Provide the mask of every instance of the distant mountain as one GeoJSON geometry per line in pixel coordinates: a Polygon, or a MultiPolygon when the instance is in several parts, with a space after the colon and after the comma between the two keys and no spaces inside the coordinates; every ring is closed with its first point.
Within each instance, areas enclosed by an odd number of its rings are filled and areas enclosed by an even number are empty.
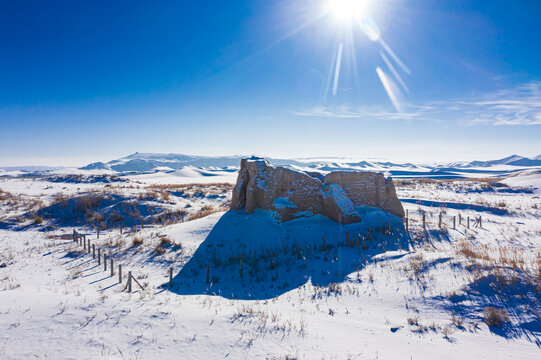
{"type": "MultiPolygon", "coordinates": [[[[463,162],[442,164],[417,165],[412,163],[397,163],[381,161],[364,161],[342,160],[334,158],[329,161],[316,161],[308,159],[303,160],[295,159],[278,159],[268,158],[269,162],[274,165],[285,166],[304,171],[313,172],[348,171],[380,171],[396,176],[412,177],[416,176],[423,177],[455,177],[459,174],[490,173],[501,173],[501,169],[491,169],[495,167],[504,165],[514,167],[518,170],[530,167],[541,166],[541,156],[534,158],[528,158],[517,155],[513,155],[499,160],[463,162]]],[[[139,173],[179,171],[194,171],[188,169],[218,170],[235,171],[239,167],[241,159],[247,157],[239,155],[233,156],[222,156],[214,157],[179,154],[135,153],[125,157],[105,163],[101,162],[92,163],[80,169],[87,170],[97,170],[112,171],[124,174],[139,173]]]]}
{"type": "Polygon", "coordinates": [[[498,165],[506,165],[526,167],[535,166],[541,166],[541,156],[532,159],[524,157],[517,155],[513,155],[511,156],[496,160],[484,161],[473,161],[469,163],[469,167],[488,167],[498,165]]]}
{"type": "MultiPolygon", "coordinates": [[[[99,162],[87,165],[81,168],[83,170],[112,170],[118,172],[147,172],[155,170],[159,168],[168,168],[172,170],[179,170],[185,167],[208,168],[213,168],[222,169],[234,167],[239,167],[241,159],[247,156],[233,156],[211,157],[177,154],[143,153],[135,153],[125,157],[105,163],[99,162]]],[[[269,159],[274,165],[305,165],[295,160],[269,159]]]]}

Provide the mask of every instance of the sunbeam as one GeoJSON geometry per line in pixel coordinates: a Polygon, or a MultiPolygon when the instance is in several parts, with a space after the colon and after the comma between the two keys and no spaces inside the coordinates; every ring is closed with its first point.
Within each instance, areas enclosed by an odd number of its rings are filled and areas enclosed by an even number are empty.
{"type": "Polygon", "coordinates": [[[376,70],[378,76],[387,94],[396,110],[400,113],[402,113],[402,107],[399,100],[399,89],[391,78],[379,67],[377,67],[376,70]]]}
{"type": "Polygon", "coordinates": [[[409,90],[402,78],[388,58],[385,54],[384,52],[380,51],[380,55],[387,66],[395,78],[406,92],[409,93],[409,90]]]}
{"type": "Polygon", "coordinates": [[[381,38],[380,37],[379,42],[384,49],[391,57],[403,70],[405,72],[409,75],[411,72],[409,69],[395,53],[389,45],[381,38]]]}
{"type": "Polygon", "coordinates": [[[379,28],[372,19],[367,17],[363,17],[357,21],[359,25],[367,37],[372,41],[376,41],[380,40],[381,36],[381,32],[379,28]]]}
{"type": "Polygon", "coordinates": [[[326,82],[325,85],[325,90],[324,94],[323,101],[326,102],[328,97],[329,91],[330,91],[333,78],[333,71],[335,67],[337,56],[337,52],[334,52],[333,55],[332,60],[330,64],[326,82]]]}
{"type": "Polygon", "coordinates": [[[333,87],[333,96],[335,96],[337,92],[339,78],[341,63],[343,45],[342,42],[339,46],[338,51],[334,76],[333,87]]]}

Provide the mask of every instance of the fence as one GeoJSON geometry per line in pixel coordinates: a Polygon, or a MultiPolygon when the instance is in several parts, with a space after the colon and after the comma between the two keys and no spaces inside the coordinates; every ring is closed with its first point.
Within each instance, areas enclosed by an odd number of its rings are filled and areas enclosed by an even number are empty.
{"type": "MultiPolygon", "coordinates": [[[[113,256],[108,257],[104,250],[102,259],[102,249],[91,243],[91,239],[87,239],[85,234],[80,234],[75,230],[73,230],[72,238],[74,242],[83,247],[83,251],[89,254],[92,254],[92,258],[97,261],[98,265],[101,265],[103,260],[103,271],[107,272],[108,261],[109,259],[109,264],[110,276],[111,278],[115,276],[115,270],[113,256]]],[[[125,291],[132,292],[132,281],[134,282],[143,290],[145,289],[134,276],[131,271],[128,271],[125,288],[121,291],[125,291]]],[[[123,271],[122,264],[118,264],[118,281],[121,285],[123,281],[123,271]]],[[[172,266],[169,270],[169,286],[172,286],[173,282],[173,270],[172,266]]],[[[99,234],[96,238],[99,239],[99,234]]]]}

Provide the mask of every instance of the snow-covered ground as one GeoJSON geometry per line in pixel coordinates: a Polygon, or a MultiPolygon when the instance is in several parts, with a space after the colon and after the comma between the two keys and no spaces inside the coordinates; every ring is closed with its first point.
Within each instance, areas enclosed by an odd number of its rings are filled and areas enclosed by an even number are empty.
{"type": "Polygon", "coordinates": [[[533,169],[501,179],[457,180],[423,180],[403,179],[396,181],[397,193],[409,215],[407,233],[399,219],[376,209],[358,208],[364,222],[343,227],[321,216],[278,224],[269,212],[257,211],[251,215],[224,211],[232,186],[218,183],[235,181],[234,169],[180,169],[120,176],[120,180],[96,170],[65,171],[50,178],[7,175],[0,179],[0,359],[179,359],[538,359],[541,353],[541,187],[539,171],[533,169]],[[73,230],[81,232],[103,254],[113,257],[114,276],[86,250],[70,238],[73,230]],[[128,270],[145,289],[134,283],[132,294],[125,291],[128,270]],[[173,286],[169,286],[169,268],[173,268],[173,286]],[[118,264],[124,269],[121,283],[118,278],[118,264]],[[97,239],[96,222],[104,224],[97,239]],[[213,177],[204,171],[222,173],[213,177]],[[421,224],[425,213],[426,229],[421,224]]]}

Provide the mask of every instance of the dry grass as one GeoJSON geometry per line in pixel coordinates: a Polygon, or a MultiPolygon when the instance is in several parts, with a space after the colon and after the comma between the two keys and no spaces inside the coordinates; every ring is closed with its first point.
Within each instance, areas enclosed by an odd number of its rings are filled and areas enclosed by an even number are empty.
{"type": "Polygon", "coordinates": [[[165,254],[166,250],[161,244],[159,245],[155,248],[155,252],[159,255],[165,254]]]}
{"type": "Polygon", "coordinates": [[[472,259],[476,259],[489,260],[491,259],[488,253],[490,251],[486,245],[481,245],[473,246],[473,244],[465,240],[459,241],[458,253],[468,258],[472,259]]]}
{"type": "Polygon", "coordinates": [[[12,194],[8,192],[4,191],[0,189],[0,201],[4,201],[9,200],[14,198],[16,197],[12,194]]]}
{"type": "Polygon", "coordinates": [[[161,236],[160,239],[160,244],[159,244],[160,246],[169,245],[173,243],[171,239],[170,239],[166,236],[161,236]]]}
{"type": "MultiPolygon", "coordinates": [[[[416,178],[412,179],[393,179],[393,183],[398,186],[408,186],[418,184],[440,184],[457,183],[464,182],[477,183],[475,182],[482,183],[490,183],[499,184],[498,179],[490,178],[468,178],[446,179],[442,179],[420,178],[416,178]]],[[[485,186],[491,186],[487,184],[483,184],[485,186]]]]}
{"type": "Polygon", "coordinates": [[[483,312],[484,321],[488,326],[493,327],[499,327],[505,323],[509,321],[509,319],[506,311],[502,309],[498,309],[493,307],[487,306],[483,312]]]}
{"type": "Polygon", "coordinates": [[[164,191],[171,190],[192,190],[198,188],[208,189],[209,188],[223,188],[231,190],[235,186],[229,183],[193,183],[191,184],[158,184],[150,185],[146,188],[151,189],[164,191]]]}
{"type": "Polygon", "coordinates": [[[224,210],[210,205],[204,205],[199,211],[195,213],[190,215],[186,220],[190,221],[205,217],[217,212],[224,210]]]}
{"type": "Polygon", "coordinates": [[[143,244],[144,240],[142,237],[135,236],[132,241],[132,244],[135,246],[139,246],[143,244]]]}

